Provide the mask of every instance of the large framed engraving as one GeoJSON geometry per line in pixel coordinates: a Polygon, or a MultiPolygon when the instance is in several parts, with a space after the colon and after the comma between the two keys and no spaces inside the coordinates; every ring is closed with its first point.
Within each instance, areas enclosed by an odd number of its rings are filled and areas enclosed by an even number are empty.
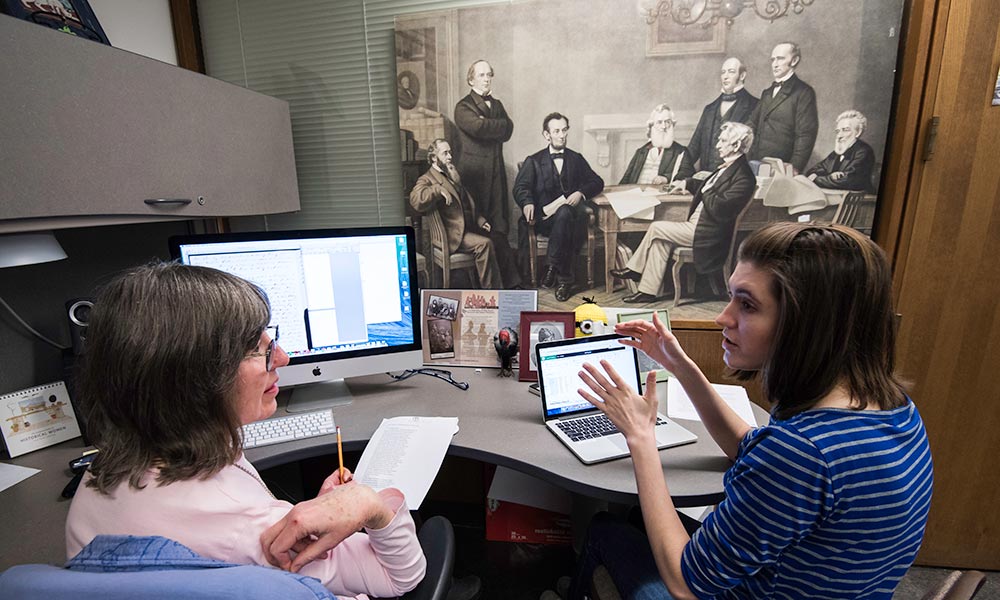
{"type": "MultiPolygon", "coordinates": [[[[800,9],[774,13],[768,4],[643,0],[639,5],[593,0],[524,0],[396,17],[397,70],[393,77],[412,72],[423,86],[413,109],[400,108],[400,134],[411,164],[429,165],[428,147],[436,138],[449,144],[438,166],[443,173],[450,162],[459,174],[449,199],[430,186],[404,192],[406,204],[427,211],[449,205],[456,216],[438,233],[450,235],[453,251],[466,234],[489,238],[507,288],[538,288],[538,311],[571,311],[586,295],[603,307],[669,308],[675,322],[711,322],[725,306],[727,277],[742,240],[770,221],[838,223],[870,235],[875,229],[890,127],[904,0],[848,0],[794,4],[800,9]],[[564,227],[527,227],[529,216],[549,212],[562,195],[574,220],[564,227]],[[725,124],[738,155],[724,162],[718,142],[725,124]],[[675,21],[668,7],[691,7],[696,22],[686,26],[675,21]],[[697,214],[694,235],[675,236],[675,227],[697,214]],[[509,277],[503,250],[513,250],[520,277],[509,277]],[[727,204],[720,211],[704,193],[711,190],[727,204]],[[464,191],[461,209],[473,219],[462,219],[452,203],[464,191]],[[701,189],[724,164],[737,166],[701,189]],[[487,221],[492,231],[476,228],[487,221]]],[[[458,276],[450,286],[477,287],[473,277],[458,276]]]]}

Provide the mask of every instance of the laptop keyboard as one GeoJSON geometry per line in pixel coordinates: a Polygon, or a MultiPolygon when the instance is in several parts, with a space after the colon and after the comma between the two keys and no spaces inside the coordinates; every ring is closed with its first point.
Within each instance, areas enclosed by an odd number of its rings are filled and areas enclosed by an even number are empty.
{"type": "MultiPolygon", "coordinates": [[[[594,415],[565,421],[559,421],[557,425],[573,442],[577,441],[601,437],[614,434],[619,433],[618,429],[604,413],[594,415]]],[[[656,426],[665,425],[666,421],[657,416],[656,426]]]]}

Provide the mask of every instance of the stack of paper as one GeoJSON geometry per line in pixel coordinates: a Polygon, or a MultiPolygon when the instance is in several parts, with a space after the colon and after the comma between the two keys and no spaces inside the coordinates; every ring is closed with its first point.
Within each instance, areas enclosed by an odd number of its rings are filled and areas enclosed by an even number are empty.
{"type": "Polygon", "coordinates": [[[827,195],[813,181],[802,175],[790,177],[779,174],[774,177],[763,198],[764,206],[787,208],[790,215],[824,209],[828,204],[827,195]]]}
{"type": "Polygon", "coordinates": [[[635,219],[650,220],[654,218],[655,209],[660,203],[658,196],[660,192],[656,186],[644,189],[636,187],[620,191],[606,192],[605,195],[619,219],[631,218],[635,219]]]}
{"type": "MultiPolygon", "coordinates": [[[[667,416],[674,419],[701,420],[696,410],[686,392],[675,377],[668,380],[667,405],[667,416]]],[[[729,407],[733,409],[750,427],[757,427],[758,424],[754,416],[748,395],[742,386],[735,385],[713,384],[712,385],[729,407]]]]}
{"type": "Polygon", "coordinates": [[[377,490],[394,487],[403,492],[409,509],[414,510],[419,508],[438,472],[453,435],[459,431],[458,419],[454,417],[425,417],[408,416],[384,419],[370,440],[359,462],[355,475],[355,481],[368,485],[377,490]]]}

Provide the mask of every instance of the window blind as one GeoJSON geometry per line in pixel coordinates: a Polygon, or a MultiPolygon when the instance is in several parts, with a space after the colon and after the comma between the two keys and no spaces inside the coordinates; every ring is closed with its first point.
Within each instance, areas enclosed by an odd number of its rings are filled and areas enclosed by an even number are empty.
{"type": "MultiPolygon", "coordinates": [[[[276,230],[389,225],[402,225],[405,212],[400,168],[399,130],[395,80],[394,19],[397,15],[495,3],[489,0],[299,0],[293,3],[269,0],[198,0],[198,10],[207,74],[289,102],[301,207],[300,212],[263,217],[263,227],[276,230]]],[[[261,228],[261,217],[233,220],[234,230],[261,228]]],[[[450,118],[453,107],[441,107],[450,118]]],[[[464,82],[464,73],[456,77],[464,82]]]]}

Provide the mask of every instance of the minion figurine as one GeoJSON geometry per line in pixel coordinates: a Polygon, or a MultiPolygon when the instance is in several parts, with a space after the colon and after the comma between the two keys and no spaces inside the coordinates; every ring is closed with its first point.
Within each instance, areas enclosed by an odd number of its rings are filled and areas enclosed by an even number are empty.
{"type": "Polygon", "coordinates": [[[574,336],[578,338],[604,334],[607,328],[608,324],[607,318],[604,310],[595,303],[593,298],[583,297],[584,303],[574,309],[576,326],[574,336]]]}

